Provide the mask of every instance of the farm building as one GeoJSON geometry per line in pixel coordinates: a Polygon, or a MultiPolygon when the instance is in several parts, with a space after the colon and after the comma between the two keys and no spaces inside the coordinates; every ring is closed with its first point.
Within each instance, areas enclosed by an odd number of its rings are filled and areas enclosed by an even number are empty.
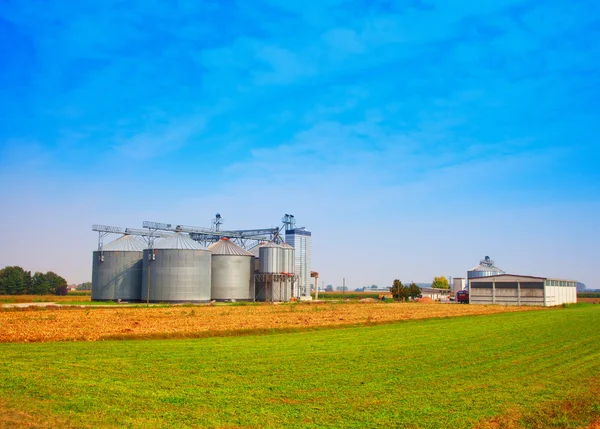
{"type": "Polygon", "coordinates": [[[564,303],[577,303],[576,281],[508,274],[497,275],[470,279],[469,292],[470,304],[530,305],[547,306],[560,305],[564,303]]]}
{"type": "Polygon", "coordinates": [[[425,298],[429,298],[436,301],[448,301],[452,293],[450,289],[445,289],[426,287],[421,287],[421,296],[425,298]]]}

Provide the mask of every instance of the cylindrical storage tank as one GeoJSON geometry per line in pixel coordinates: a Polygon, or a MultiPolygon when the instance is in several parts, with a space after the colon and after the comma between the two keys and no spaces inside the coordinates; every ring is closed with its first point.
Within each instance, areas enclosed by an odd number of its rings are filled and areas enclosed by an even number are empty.
{"type": "Polygon", "coordinates": [[[254,257],[254,271],[257,272],[260,270],[260,256],[259,251],[261,246],[265,244],[263,241],[255,246],[248,250],[254,257]]]}
{"type": "Polygon", "coordinates": [[[125,235],[120,238],[104,246],[102,251],[93,251],[92,282],[92,291],[91,300],[96,301],[139,301],[142,281],[142,261],[144,245],[131,235],[125,235]]]}
{"type": "Polygon", "coordinates": [[[457,291],[464,290],[466,286],[465,287],[466,280],[465,282],[465,278],[453,278],[453,281],[452,290],[454,293],[454,295],[457,291]]]}
{"type": "Polygon", "coordinates": [[[211,252],[202,249],[200,245],[186,234],[182,233],[177,233],[170,237],[158,241],[153,248],[144,250],[141,301],[146,302],[208,302],[211,298],[211,252]]]}
{"type": "Polygon", "coordinates": [[[473,268],[467,272],[467,279],[486,277],[502,274],[506,273],[497,267],[494,266],[494,261],[489,258],[491,257],[487,256],[482,260],[481,260],[479,265],[473,268]]]}
{"type": "Polygon", "coordinates": [[[224,238],[219,241],[210,245],[207,250],[212,253],[211,284],[211,300],[226,301],[232,300],[239,301],[254,301],[254,256],[249,252],[245,250],[233,243],[228,238],[224,238]]]}
{"type": "Polygon", "coordinates": [[[282,272],[289,274],[295,274],[295,249],[290,245],[286,243],[281,243],[282,253],[282,272]]]}
{"type": "Polygon", "coordinates": [[[282,273],[282,249],[280,245],[274,242],[270,241],[260,246],[259,251],[259,273],[282,273]]]}

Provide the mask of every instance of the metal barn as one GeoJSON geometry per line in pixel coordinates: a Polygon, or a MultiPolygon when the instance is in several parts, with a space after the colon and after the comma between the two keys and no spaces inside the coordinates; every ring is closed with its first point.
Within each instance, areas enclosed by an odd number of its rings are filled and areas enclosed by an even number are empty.
{"type": "Polygon", "coordinates": [[[477,278],[470,278],[469,283],[469,299],[471,304],[529,305],[544,306],[553,306],[577,302],[576,281],[572,280],[555,279],[549,278],[507,274],[477,278]]]}

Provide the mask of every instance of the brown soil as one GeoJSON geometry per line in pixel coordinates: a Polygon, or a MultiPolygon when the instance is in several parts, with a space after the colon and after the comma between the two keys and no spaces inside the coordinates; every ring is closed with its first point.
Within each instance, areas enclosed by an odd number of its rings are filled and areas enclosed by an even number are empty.
{"type": "Polygon", "coordinates": [[[49,309],[31,308],[0,311],[0,342],[79,341],[93,341],[107,339],[146,338],[173,338],[239,335],[277,330],[295,330],[325,327],[389,323],[395,321],[537,310],[541,307],[520,307],[473,305],[463,306],[446,304],[396,303],[295,303],[280,305],[220,306],[192,306],[111,308],[72,308],[64,307],[49,309]]]}

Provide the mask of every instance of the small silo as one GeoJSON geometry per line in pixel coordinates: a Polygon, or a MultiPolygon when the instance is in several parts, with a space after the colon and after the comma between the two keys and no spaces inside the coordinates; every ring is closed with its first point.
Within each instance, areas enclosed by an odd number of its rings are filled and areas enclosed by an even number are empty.
{"type": "Polygon", "coordinates": [[[254,301],[254,256],[249,252],[245,250],[233,243],[227,238],[222,238],[221,240],[210,245],[207,250],[212,253],[211,296],[211,300],[222,301],[254,301]]]}
{"type": "Polygon", "coordinates": [[[187,234],[177,233],[172,236],[158,241],[154,244],[153,249],[144,249],[143,262],[143,271],[141,301],[153,302],[208,302],[211,298],[211,252],[205,250],[187,234]]]}
{"type": "Polygon", "coordinates": [[[261,246],[265,244],[266,243],[262,242],[249,249],[249,251],[254,257],[254,272],[258,272],[260,268],[259,261],[260,261],[259,257],[260,257],[259,251],[261,246]]]}
{"type": "Polygon", "coordinates": [[[259,257],[260,261],[259,266],[259,273],[276,273],[278,274],[282,272],[282,253],[283,253],[281,245],[271,241],[262,244],[259,248],[259,257]]]}
{"type": "Polygon", "coordinates": [[[259,247],[259,273],[261,280],[256,282],[256,301],[289,301],[291,297],[291,282],[287,281],[287,276],[283,274],[284,251],[281,245],[271,241],[263,244],[259,247]]]}
{"type": "MultiPolygon", "coordinates": [[[[285,276],[286,282],[287,282],[286,289],[291,296],[299,296],[298,285],[295,279],[295,251],[294,247],[285,242],[281,243],[282,251],[282,270],[285,276]],[[289,292],[288,289],[288,285],[289,287],[289,292]]],[[[288,297],[284,297],[285,302],[290,299],[288,297]]]]}
{"type": "Polygon", "coordinates": [[[125,235],[104,246],[101,251],[93,251],[92,281],[92,291],[91,300],[96,301],[114,301],[118,300],[129,301],[139,301],[142,282],[142,261],[144,246],[139,240],[130,235],[125,235]]]}
{"type": "Polygon", "coordinates": [[[282,253],[282,272],[289,274],[295,274],[295,251],[294,247],[286,243],[281,243],[282,253]]]}
{"type": "Polygon", "coordinates": [[[488,255],[482,260],[481,260],[479,265],[473,268],[467,272],[467,280],[473,278],[487,277],[506,273],[494,265],[494,261],[490,259],[488,255]]]}

